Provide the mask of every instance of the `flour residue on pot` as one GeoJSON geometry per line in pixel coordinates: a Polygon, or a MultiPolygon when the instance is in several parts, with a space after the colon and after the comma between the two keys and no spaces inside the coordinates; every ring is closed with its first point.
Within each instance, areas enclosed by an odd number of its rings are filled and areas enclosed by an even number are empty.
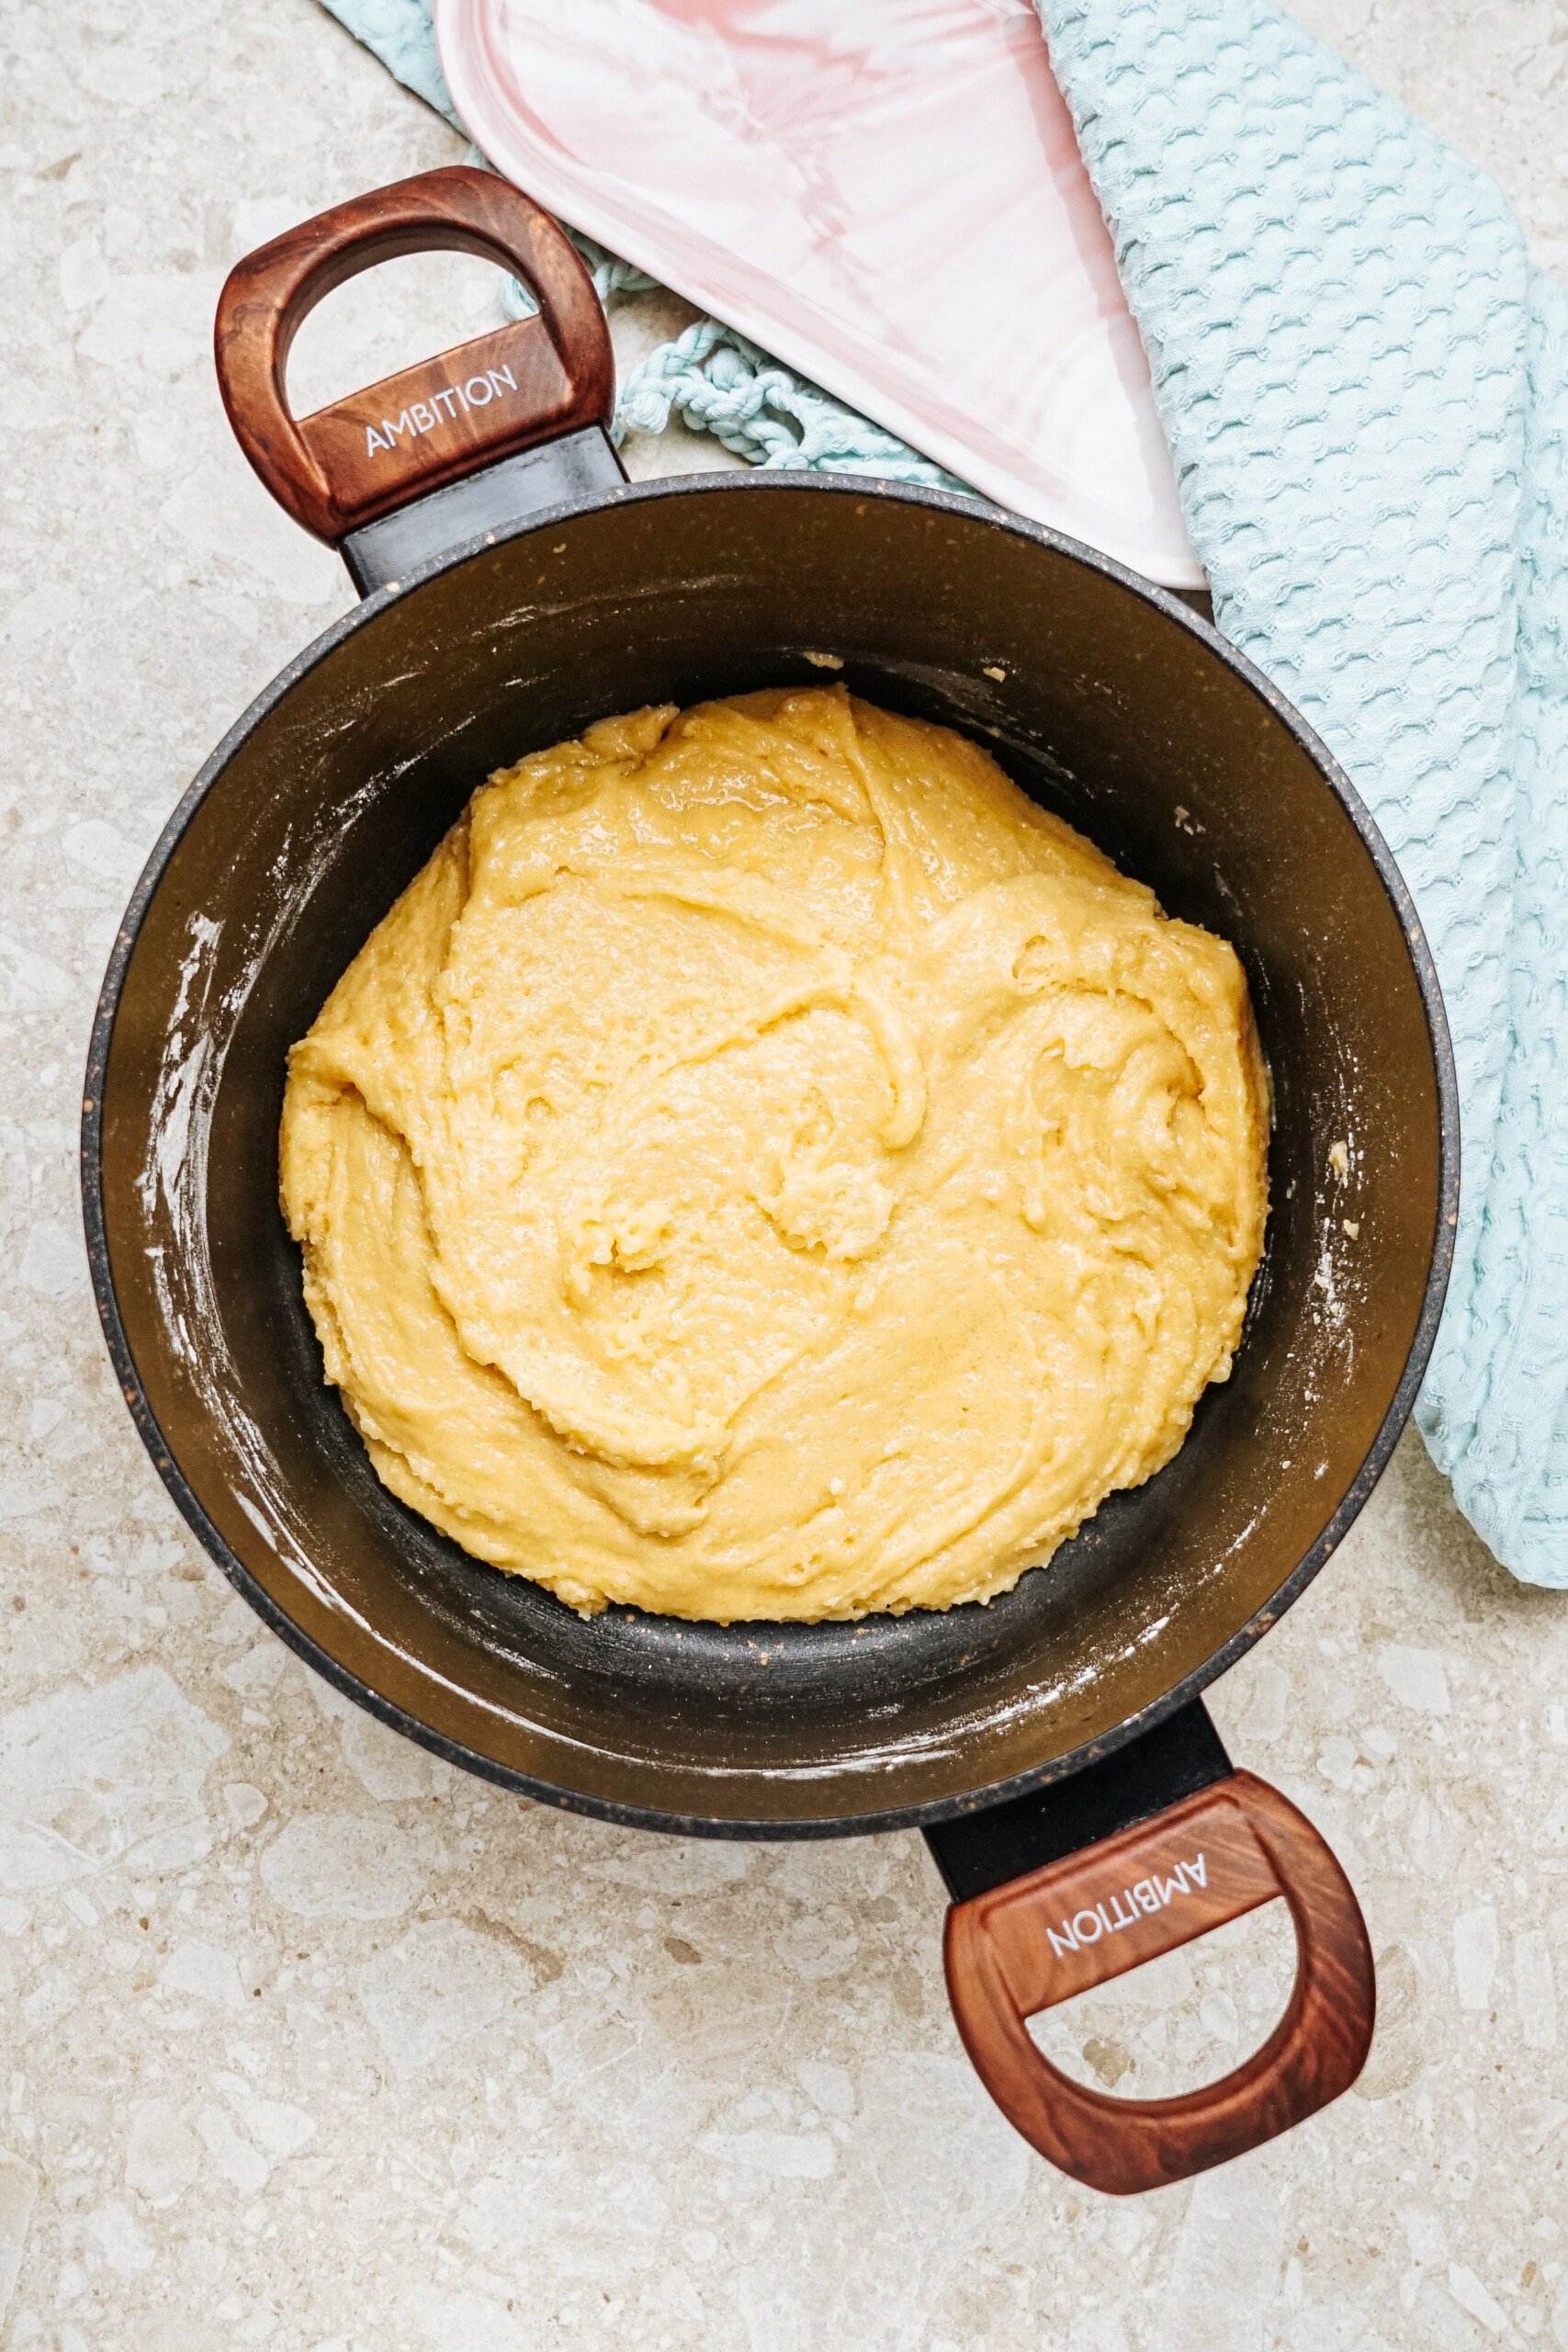
{"type": "MultiPolygon", "coordinates": [[[[142,1162],[132,1182],[148,1232],[145,1254],[162,1321],[185,1376],[225,1432],[233,1464],[232,1498],[272,1551],[312,1590],[342,1608],[310,1556],[310,1542],[265,1432],[244,1401],[243,1385],[230,1351],[208,1229],[212,1124],[228,1053],[251,989],[292,914],[285,886],[293,869],[294,840],[286,832],[270,865],[272,885],[248,924],[238,927],[200,912],[190,916],[168,1023],[152,1083],[142,1162]]],[[[345,827],[374,797],[376,785],[332,810],[311,844],[318,861],[326,862],[345,827]]]]}

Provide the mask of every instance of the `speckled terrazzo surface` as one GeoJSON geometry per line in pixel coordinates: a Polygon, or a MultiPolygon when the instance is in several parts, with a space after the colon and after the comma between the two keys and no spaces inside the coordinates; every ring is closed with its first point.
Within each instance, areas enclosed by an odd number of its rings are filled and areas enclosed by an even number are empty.
{"type": "MultiPolygon", "coordinates": [[[[1344,1549],[1276,1634],[1213,1695],[1235,1757],[1279,1781],[1328,1832],[1360,1893],[1381,1961],[1381,2030],[1358,2090],[1289,2141],[1191,2187],[1119,2205],[1074,2188],[1027,2153],[966,2071],[940,1981],[941,1887],[918,1838],[792,1849],[685,1846],[554,1816],[437,1767],[316,1685],[208,1566],[160,1487],[117,1397],[88,1295],[73,1184],[79,1069],[100,970],[130,880],[193,769],[253,693],[350,598],[337,562],[273,511],[227,439],[207,353],[220,277],[245,246],[336,198],[459,153],[456,140],[305,0],[27,6],[0,9],[4,233],[0,862],[0,2346],[61,2352],[202,2352],[218,2344],[339,2352],[528,2352],[582,2344],[722,2352],[1382,2351],[1568,2340],[1568,1613],[1495,1569],[1411,1440],[1344,1549]]],[[[1568,266],[1568,18],[1558,0],[1476,11],[1420,0],[1315,0],[1309,19],[1499,175],[1548,265],[1568,266]]],[[[1049,2046],[1089,2077],[1144,2095],[1201,2080],[1260,2039],[1284,2000],[1290,1953],[1274,1908],[1055,2018],[1049,2046]]],[[[321,399],[494,316],[482,271],[410,262],[318,315],[297,354],[296,398],[321,399]]],[[[635,471],[715,462],[712,445],[668,441],[631,454],[635,471]]],[[[619,330],[636,350],[681,313],[644,303],[619,330]]]]}

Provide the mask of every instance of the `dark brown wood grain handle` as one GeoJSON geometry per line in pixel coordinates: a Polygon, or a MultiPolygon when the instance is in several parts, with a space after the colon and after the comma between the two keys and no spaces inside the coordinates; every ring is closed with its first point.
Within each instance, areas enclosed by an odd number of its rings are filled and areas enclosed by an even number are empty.
{"type": "Polygon", "coordinates": [[[1359,2075],[1371,2044],[1375,2015],[1374,1972],[1365,1926],[1348,1881],[1317,1831],[1282,1795],[1247,1772],[1235,1772],[1149,1819],[1045,1868],[952,1906],[946,1922],[945,1965],[953,2014],[969,2055],[997,2103],[1042,2155],[1083,2183],[1111,2194],[1134,2193],[1187,2177],[1273,2138],[1344,2092],[1359,2075]],[[1027,2018],[1198,1936],[1281,1894],[1295,1923],[1299,1962],[1292,2000],[1272,2036],[1247,2063],[1216,2083],[1180,2097],[1138,2102],[1088,2090],[1051,2064],[1028,2033],[1027,2018]]]}
{"type": "Polygon", "coordinates": [[[305,527],[332,544],[418,496],[503,457],[610,417],[615,365],[604,314],[576,249],[552,218],[497,175],[459,165],[417,175],[338,206],[258,248],[232,269],[220,297],[215,333],[217,371],[231,424],[251,464],[272,494],[305,527]],[[499,263],[523,279],[540,306],[536,316],[503,326],[300,419],[288,411],[285,374],[290,344],[307,314],[337,285],[388,258],[434,248],[462,250],[499,263]]]}

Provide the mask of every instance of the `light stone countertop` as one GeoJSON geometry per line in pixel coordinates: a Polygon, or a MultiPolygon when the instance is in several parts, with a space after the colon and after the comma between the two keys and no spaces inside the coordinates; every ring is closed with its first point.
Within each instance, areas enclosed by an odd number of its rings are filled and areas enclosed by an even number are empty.
{"type": "MultiPolygon", "coordinates": [[[[218,2345],[322,2352],[534,2352],[581,2344],[694,2352],[1397,2352],[1568,2340],[1568,1614],[1496,1570],[1411,1438],[1345,1546],[1278,1631],[1213,1694],[1226,1740],[1321,1823],[1354,1879],[1380,1954],[1381,2030],[1357,2092],[1292,2137],[1192,2186],[1119,2203],[1079,2190],[1034,2158],[988,2103],[961,2055],[941,1983],[939,1882],[918,1836],[793,1848],[682,1844],[557,1815],[439,1766],[317,1685],[205,1561],[158,1482],[116,1393],[87,1287],[74,1179],[80,1069],[97,982],[126,892],[165,816],[209,747],[280,664],[352,601],[339,565],[269,505],[227,435],[208,352],[217,288],[243,249],[334,199],[459,153],[459,141],[308,1],[5,0],[4,564],[0,1317],[0,2341],[9,2352],[209,2352],[218,2345]]],[[[1312,0],[1311,20],[1499,175],[1547,262],[1568,266],[1568,12],[1561,0],[1312,0]]],[[[1259,2040],[1284,2000],[1291,1957],[1274,1908],[1097,1996],[1051,2030],[1089,2076],[1149,2095],[1218,2073],[1259,2040]]],[[[301,346],[296,396],[323,398],[493,317],[480,266],[413,262],[338,297],[301,346]]],[[[642,303],[620,325],[624,355],[654,339],[680,306],[642,303]]],[[[633,460],[666,471],[722,458],[675,435],[633,460]]]]}

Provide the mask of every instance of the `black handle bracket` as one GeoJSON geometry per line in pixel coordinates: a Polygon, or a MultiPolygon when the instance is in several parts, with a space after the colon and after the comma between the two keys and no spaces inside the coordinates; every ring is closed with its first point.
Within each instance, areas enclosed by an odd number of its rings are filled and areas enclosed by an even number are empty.
{"type": "Polygon", "coordinates": [[[420,565],[487,531],[502,531],[536,513],[578,498],[598,497],[625,485],[626,475],[614,448],[601,426],[591,425],[558,439],[538,445],[434,491],[344,536],[338,548],[362,597],[400,580],[420,565]]]}
{"type": "Polygon", "coordinates": [[[964,1902],[1052,1863],[1137,1823],[1231,1774],[1232,1763],[1201,1701],[1194,1700],[1135,1739],[1037,1792],[927,1827],[925,1838],[953,1902],[964,1902]]]}

